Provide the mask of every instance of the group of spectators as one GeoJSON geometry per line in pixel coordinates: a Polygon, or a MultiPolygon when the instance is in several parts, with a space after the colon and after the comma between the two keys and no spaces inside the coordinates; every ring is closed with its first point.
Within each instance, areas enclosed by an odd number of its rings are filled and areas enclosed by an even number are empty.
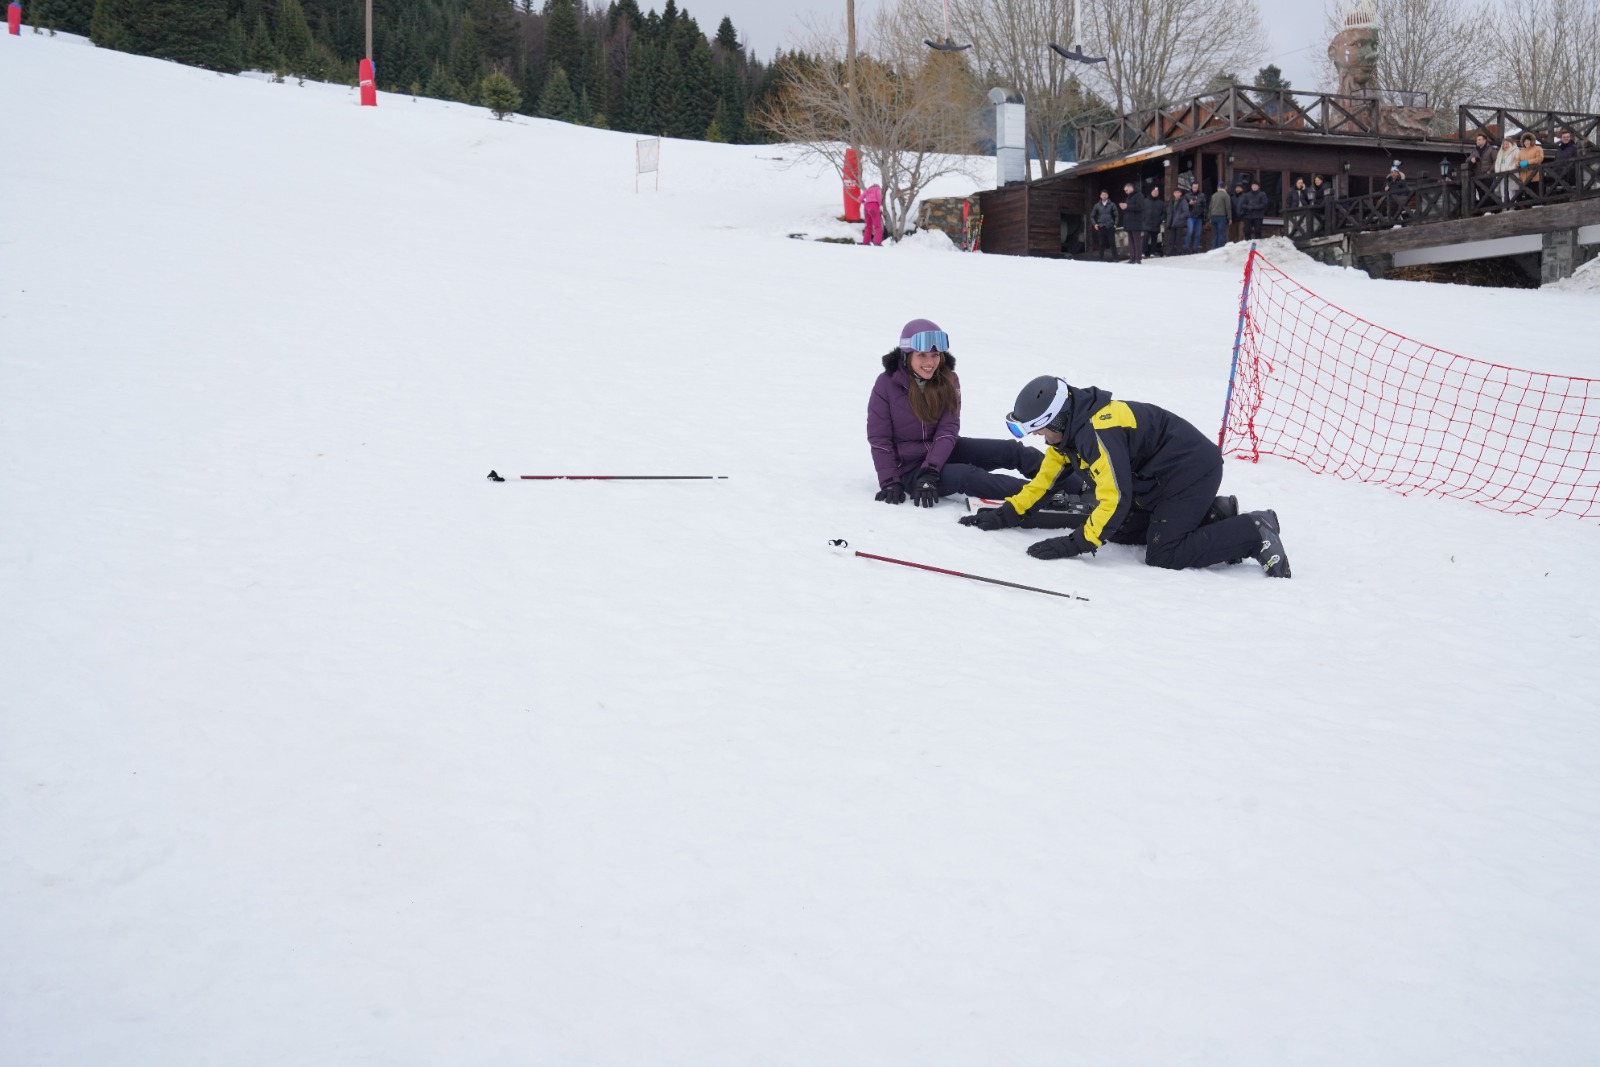
{"type": "Polygon", "coordinates": [[[1549,157],[1533,132],[1524,132],[1519,139],[1504,138],[1496,150],[1487,134],[1480,132],[1475,136],[1473,149],[1467,160],[1472,177],[1485,180],[1489,194],[1495,197],[1504,208],[1511,208],[1525,189],[1542,187],[1547,177],[1571,185],[1575,178],[1574,165],[1579,149],[1572,130],[1564,129],[1559,132],[1554,152],[1549,157]]]}
{"type": "MultiPolygon", "coordinates": [[[[1230,240],[1260,240],[1271,200],[1258,181],[1236,182],[1231,191],[1222,183],[1216,183],[1209,197],[1193,184],[1175,189],[1167,199],[1156,184],[1141,195],[1132,181],[1124,184],[1122,198],[1113,201],[1110,190],[1102,190],[1090,211],[1091,251],[1103,259],[1118,259],[1116,233],[1119,229],[1125,232],[1129,263],[1139,264],[1146,254],[1171,256],[1202,251],[1205,224],[1211,224],[1210,248],[1220,248],[1230,240]]],[[[1307,206],[1321,203],[1328,190],[1320,174],[1309,183],[1298,179],[1286,206],[1307,206]]]]}
{"type": "MultiPolygon", "coordinates": [[[[1260,240],[1272,199],[1258,181],[1236,181],[1230,189],[1219,181],[1206,196],[1188,175],[1167,198],[1159,185],[1151,185],[1141,194],[1133,180],[1125,183],[1119,199],[1104,188],[1090,210],[1089,251],[1102,259],[1119,259],[1117,230],[1125,232],[1128,262],[1138,265],[1147,254],[1172,256],[1202,251],[1205,225],[1211,224],[1210,248],[1218,248],[1232,240],[1260,240]]],[[[1562,129],[1553,152],[1548,155],[1533,132],[1524,132],[1519,139],[1504,138],[1497,151],[1486,134],[1479,132],[1467,161],[1467,173],[1480,180],[1480,195],[1492,196],[1503,208],[1511,208],[1527,189],[1543,187],[1546,192],[1576,184],[1576,160],[1580,148],[1571,129],[1562,129]]],[[[1384,215],[1403,225],[1410,217],[1413,188],[1397,159],[1384,178],[1378,203],[1384,215]]],[[[1335,194],[1322,174],[1309,179],[1299,178],[1284,197],[1283,210],[1318,207],[1335,194]]],[[[1322,232],[1322,215],[1310,217],[1312,232],[1322,232]]]]}

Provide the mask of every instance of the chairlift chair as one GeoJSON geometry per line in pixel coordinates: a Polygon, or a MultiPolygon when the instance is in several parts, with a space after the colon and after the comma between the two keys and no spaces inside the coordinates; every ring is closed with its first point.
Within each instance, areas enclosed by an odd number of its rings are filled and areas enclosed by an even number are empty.
{"type": "Polygon", "coordinates": [[[942,42],[925,39],[924,44],[933,50],[947,52],[960,52],[972,48],[971,44],[955,44],[950,34],[948,14],[948,0],[944,0],[943,6],[944,38],[942,42]]]}

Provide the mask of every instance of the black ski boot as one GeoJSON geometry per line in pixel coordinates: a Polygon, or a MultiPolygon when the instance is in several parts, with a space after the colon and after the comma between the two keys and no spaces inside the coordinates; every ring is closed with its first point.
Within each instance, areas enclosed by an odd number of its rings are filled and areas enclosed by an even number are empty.
{"type": "Polygon", "coordinates": [[[1208,525],[1229,518],[1235,517],[1239,514],[1237,496],[1216,496],[1202,521],[1201,526],[1208,525]]]}
{"type": "Polygon", "coordinates": [[[1267,510],[1249,513],[1249,517],[1254,521],[1261,539],[1259,549],[1253,556],[1262,565],[1264,573],[1269,577],[1291,578],[1290,565],[1279,534],[1279,521],[1275,511],[1267,510]]]}

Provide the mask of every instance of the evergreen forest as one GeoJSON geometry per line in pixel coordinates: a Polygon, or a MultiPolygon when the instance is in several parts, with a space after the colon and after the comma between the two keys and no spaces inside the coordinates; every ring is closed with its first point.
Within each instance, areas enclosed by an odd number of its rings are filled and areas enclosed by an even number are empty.
{"type": "MultiPolygon", "coordinates": [[[[732,21],[725,16],[709,38],[687,10],[668,0],[660,11],[641,12],[638,0],[611,0],[604,8],[587,6],[583,0],[372,0],[372,51],[379,90],[490,106],[499,113],[517,113],[646,134],[741,143],[768,140],[752,121],[752,115],[774,88],[785,57],[766,64],[745,54],[732,21]]],[[[366,54],[366,4],[359,0],[30,0],[25,19],[39,31],[87,34],[97,45],[231,73],[258,69],[284,77],[355,84],[359,60],[366,54]]]]}

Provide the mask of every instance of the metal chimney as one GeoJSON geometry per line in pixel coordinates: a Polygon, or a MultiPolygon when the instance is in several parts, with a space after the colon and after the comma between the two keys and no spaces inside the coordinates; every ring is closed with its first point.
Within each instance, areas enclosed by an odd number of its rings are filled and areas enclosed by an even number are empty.
{"type": "Polygon", "coordinates": [[[989,92],[988,98],[995,107],[997,178],[996,187],[1002,187],[1011,182],[1027,181],[1028,175],[1028,163],[1025,103],[1009,101],[1005,90],[996,87],[989,92]]]}

